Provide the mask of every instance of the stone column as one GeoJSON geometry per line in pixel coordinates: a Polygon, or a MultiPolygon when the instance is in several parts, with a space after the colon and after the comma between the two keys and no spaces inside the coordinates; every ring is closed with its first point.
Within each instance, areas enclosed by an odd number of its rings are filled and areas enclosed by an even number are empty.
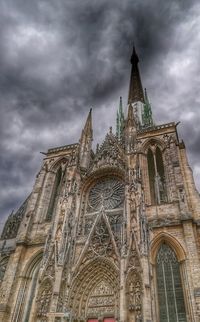
{"type": "MultiPolygon", "coordinates": [[[[188,220],[183,222],[183,229],[185,241],[187,249],[187,260],[188,258],[186,269],[189,274],[187,274],[188,278],[189,285],[190,291],[191,296],[189,300],[193,303],[192,304],[194,315],[194,321],[197,322],[199,321],[200,315],[199,317],[200,312],[197,312],[197,307],[200,306],[200,295],[198,291],[199,289],[200,291],[200,263],[199,256],[196,243],[196,239],[194,233],[194,229],[193,225],[192,220],[188,220]]],[[[190,320],[193,321],[193,319],[190,320]]]]}

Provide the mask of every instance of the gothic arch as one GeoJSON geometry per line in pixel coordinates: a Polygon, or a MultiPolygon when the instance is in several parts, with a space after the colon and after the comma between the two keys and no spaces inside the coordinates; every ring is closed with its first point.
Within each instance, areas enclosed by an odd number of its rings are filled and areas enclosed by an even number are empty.
{"type": "Polygon", "coordinates": [[[150,139],[146,141],[143,143],[141,148],[142,152],[146,155],[148,150],[151,145],[154,145],[159,147],[162,152],[164,152],[165,148],[165,142],[159,138],[153,138],[155,139],[150,139]]]}
{"type": "Polygon", "coordinates": [[[58,170],[62,163],[66,163],[66,165],[69,161],[69,159],[66,155],[66,157],[61,156],[63,157],[59,157],[61,158],[55,160],[51,165],[49,171],[52,171],[56,172],[58,170]]]}
{"type": "MultiPolygon", "coordinates": [[[[81,189],[81,197],[80,195],[81,202],[81,206],[79,212],[79,217],[78,234],[81,235],[87,234],[87,231],[90,230],[94,222],[97,211],[98,213],[103,206],[106,211],[111,209],[114,210],[119,209],[123,209],[123,199],[125,195],[123,192],[124,190],[124,177],[121,171],[108,171],[101,172],[97,175],[92,175],[86,179],[81,189]],[[95,215],[93,217],[87,216],[91,214],[95,215]],[[106,191],[108,193],[106,196],[106,191]]],[[[117,218],[116,221],[120,221],[117,218]]]]}
{"type": "Polygon", "coordinates": [[[145,142],[142,146],[142,150],[143,154],[142,153],[141,158],[143,165],[143,177],[146,193],[145,200],[146,198],[146,203],[150,205],[154,205],[168,202],[169,196],[169,180],[168,175],[166,170],[167,166],[166,156],[165,149],[165,142],[158,138],[154,139],[150,139],[145,142]]]}
{"type": "Polygon", "coordinates": [[[174,251],[179,262],[185,261],[186,259],[186,253],[183,247],[177,239],[173,236],[169,234],[164,232],[160,232],[157,236],[155,236],[150,245],[150,260],[153,265],[155,265],[156,261],[156,257],[160,247],[163,242],[167,243],[174,251]]]}
{"type": "Polygon", "coordinates": [[[76,318],[81,318],[97,316],[102,314],[109,313],[116,317],[118,314],[119,306],[119,273],[117,269],[113,263],[108,259],[102,258],[98,258],[91,261],[83,267],[79,274],[76,275],[73,280],[69,295],[69,307],[72,312],[76,318]],[[102,302],[100,307],[98,309],[98,292],[100,292],[101,301],[105,301],[105,303],[102,302]],[[97,300],[97,309],[94,309],[92,303],[97,300]],[[108,308],[107,303],[108,298],[111,302],[108,308]],[[110,312],[106,312],[109,308],[110,312]]]}
{"type": "Polygon", "coordinates": [[[19,322],[23,321],[24,322],[28,320],[30,316],[32,310],[33,302],[35,297],[37,278],[38,280],[39,267],[42,257],[42,253],[41,249],[34,254],[28,262],[23,271],[22,275],[22,279],[18,294],[18,295],[12,319],[12,322],[19,322]]]}
{"type": "Polygon", "coordinates": [[[82,192],[83,194],[85,193],[99,180],[103,178],[110,177],[114,177],[118,178],[123,181],[125,180],[125,174],[121,169],[111,168],[106,168],[108,169],[102,168],[104,169],[98,169],[100,170],[96,171],[87,177],[83,184],[82,188],[82,192]]]}

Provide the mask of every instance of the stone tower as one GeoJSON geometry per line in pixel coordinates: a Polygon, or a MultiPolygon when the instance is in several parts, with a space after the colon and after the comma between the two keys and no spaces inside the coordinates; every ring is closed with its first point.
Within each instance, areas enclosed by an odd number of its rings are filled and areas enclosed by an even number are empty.
{"type": "Polygon", "coordinates": [[[176,123],[154,125],[151,108],[147,94],[143,89],[138,66],[139,60],[134,47],[131,59],[132,66],[128,102],[128,113],[124,116],[121,97],[117,120],[117,131],[115,135],[111,129],[94,153],[92,149],[93,132],[92,127],[92,111],[90,111],[79,142],[74,144],[49,149],[45,155],[41,169],[37,175],[33,189],[30,195],[17,212],[9,216],[2,233],[0,245],[1,249],[0,268],[0,322],[57,322],[61,321],[76,322],[200,322],[200,200],[187,159],[184,143],[179,141],[176,123]]]}

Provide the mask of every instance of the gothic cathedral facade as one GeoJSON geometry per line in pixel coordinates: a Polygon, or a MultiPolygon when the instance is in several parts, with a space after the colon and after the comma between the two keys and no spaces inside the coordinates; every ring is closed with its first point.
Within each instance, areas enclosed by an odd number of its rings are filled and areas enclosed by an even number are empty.
{"type": "Polygon", "coordinates": [[[133,322],[200,322],[200,200],[187,159],[184,143],[179,140],[175,122],[155,126],[146,90],[143,91],[138,64],[138,57],[134,48],[131,60],[132,66],[127,111],[124,117],[121,97],[117,118],[117,129],[115,135],[111,127],[101,145],[97,145],[96,152],[92,150],[93,131],[92,126],[92,111],[90,111],[78,143],[49,149],[45,154],[42,166],[36,178],[32,192],[17,212],[9,216],[2,232],[0,243],[0,321],[5,322],[133,322]]]}

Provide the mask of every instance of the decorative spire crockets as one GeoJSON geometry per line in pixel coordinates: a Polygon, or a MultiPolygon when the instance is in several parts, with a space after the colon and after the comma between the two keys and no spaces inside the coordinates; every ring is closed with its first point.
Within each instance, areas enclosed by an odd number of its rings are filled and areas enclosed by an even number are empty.
{"type": "Polygon", "coordinates": [[[133,50],[131,58],[131,62],[132,66],[131,73],[130,84],[129,89],[128,104],[131,104],[136,102],[140,102],[144,103],[144,96],[143,89],[140,76],[138,65],[139,59],[135,49],[135,46],[133,46],[133,50]]]}
{"type": "Polygon", "coordinates": [[[116,135],[119,140],[122,138],[124,126],[124,115],[122,101],[122,97],[120,97],[120,99],[119,108],[117,112],[116,127],[116,135]]]}
{"type": "Polygon", "coordinates": [[[144,127],[154,126],[153,125],[153,121],[152,114],[151,105],[149,101],[146,88],[145,89],[145,100],[142,116],[142,123],[144,127]]]}

